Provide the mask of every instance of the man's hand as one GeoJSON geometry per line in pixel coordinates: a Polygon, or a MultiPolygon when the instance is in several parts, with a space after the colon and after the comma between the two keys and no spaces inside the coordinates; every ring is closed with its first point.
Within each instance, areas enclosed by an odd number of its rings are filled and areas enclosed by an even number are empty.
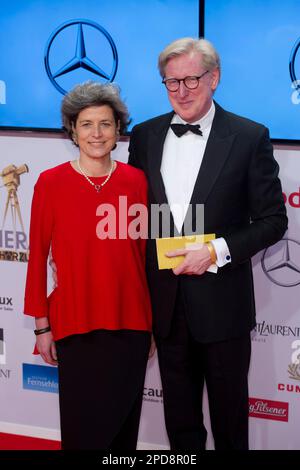
{"type": "Polygon", "coordinates": [[[49,264],[52,270],[53,288],[54,290],[57,287],[58,283],[57,272],[57,268],[55,263],[52,257],[50,257],[49,260],[49,264]]]}
{"type": "Polygon", "coordinates": [[[45,362],[52,365],[57,365],[58,361],[57,360],[57,356],[55,342],[53,341],[53,337],[51,331],[50,332],[44,333],[36,336],[36,346],[38,351],[45,362]]]}
{"type": "Polygon", "coordinates": [[[183,256],[185,257],[182,263],[177,267],[172,270],[175,275],[185,274],[190,275],[201,275],[206,272],[209,267],[212,263],[210,252],[205,243],[201,248],[196,250],[194,249],[180,249],[176,250],[166,253],[166,256],[170,257],[183,256]]]}

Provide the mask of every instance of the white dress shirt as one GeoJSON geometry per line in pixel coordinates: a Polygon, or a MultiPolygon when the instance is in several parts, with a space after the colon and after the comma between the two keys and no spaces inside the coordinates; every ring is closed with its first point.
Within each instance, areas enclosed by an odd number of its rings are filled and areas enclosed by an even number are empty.
{"type": "MultiPolygon", "coordinates": [[[[172,213],[175,225],[179,233],[181,232],[185,217],[189,206],[196,181],[203,158],[208,138],[210,133],[215,112],[215,106],[213,102],[206,115],[192,124],[199,124],[203,135],[197,135],[189,131],[179,138],[175,134],[171,128],[169,128],[164,144],[161,168],[161,172],[170,209],[172,213]]],[[[226,242],[224,238],[219,238],[212,241],[217,255],[216,265],[220,267],[231,261],[229,250],[226,242]]],[[[171,123],[178,123],[187,124],[179,116],[175,114],[171,123]]]]}

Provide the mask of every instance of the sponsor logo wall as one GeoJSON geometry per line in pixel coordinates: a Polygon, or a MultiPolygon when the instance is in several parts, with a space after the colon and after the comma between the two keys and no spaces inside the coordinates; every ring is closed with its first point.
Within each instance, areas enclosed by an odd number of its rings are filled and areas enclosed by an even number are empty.
{"type": "MultiPolygon", "coordinates": [[[[1,404],[0,431],[8,424],[30,426],[33,435],[45,436],[47,430],[59,430],[58,386],[57,369],[44,364],[40,357],[32,354],[34,346],[33,319],[23,315],[23,302],[28,253],[28,236],[31,201],[34,185],[41,171],[76,157],[76,148],[67,140],[56,136],[51,138],[33,135],[27,138],[20,133],[20,137],[1,136],[0,141],[1,162],[0,167],[0,222],[0,344],[0,400],[1,404]]],[[[253,259],[258,324],[252,335],[252,356],[249,387],[250,443],[251,449],[300,449],[299,429],[300,413],[299,401],[300,387],[300,215],[300,150],[276,150],[276,157],[281,167],[281,175],[290,224],[283,241],[257,255],[253,259]]],[[[168,439],[164,425],[163,396],[156,354],[149,361],[144,391],[143,407],[139,438],[140,443],[147,443],[153,448],[168,448],[168,439]]],[[[114,159],[127,161],[127,142],[120,142],[114,153],[114,159]]],[[[213,448],[206,395],[204,395],[205,421],[209,431],[208,448],[213,448]]],[[[84,380],[79,373],[78,380],[84,380]]]]}
{"type": "Polygon", "coordinates": [[[300,384],[299,364],[300,342],[300,219],[299,193],[300,153],[296,150],[276,150],[275,155],[280,166],[280,171],[286,205],[289,218],[289,227],[284,239],[253,258],[255,293],[257,312],[257,326],[252,335],[252,358],[250,370],[250,397],[260,397],[250,399],[249,407],[250,413],[250,446],[255,449],[300,449],[300,438],[297,429],[300,416],[299,400],[300,384]]]}

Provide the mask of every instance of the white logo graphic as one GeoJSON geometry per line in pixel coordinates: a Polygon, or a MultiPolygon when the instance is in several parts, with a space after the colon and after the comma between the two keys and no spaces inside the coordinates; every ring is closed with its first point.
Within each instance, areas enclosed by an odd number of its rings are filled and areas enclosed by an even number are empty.
{"type": "Polygon", "coordinates": [[[294,364],[299,365],[300,363],[300,340],[295,340],[292,344],[292,349],[296,349],[297,350],[293,352],[291,358],[291,362],[294,364]]]}
{"type": "Polygon", "coordinates": [[[3,329],[0,329],[0,364],[6,364],[6,346],[4,340],[4,336],[3,329]]]}
{"type": "Polygon", "coordinates": [[[265,250],[261,262],[263,271],[270,280],[272,282],[283,287],[292,287],[300,284],[300,241],[284,238],[274,245],[265,250]]]}
{"type": "Polygon", "coordinates": [[[4,104],[5,106],[6,102],[6,85],[4,81],[0,80],[0,104],[4,104]]]}

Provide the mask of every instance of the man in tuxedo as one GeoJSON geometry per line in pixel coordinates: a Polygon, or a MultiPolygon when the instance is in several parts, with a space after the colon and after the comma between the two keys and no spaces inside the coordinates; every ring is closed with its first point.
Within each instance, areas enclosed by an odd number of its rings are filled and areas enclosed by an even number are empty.
{"type": "Polygon", "coordinates": [[[278,171],[267,129],[262,125],[225,111],[212,99],[220,78],[220,59],[214,47],[207,41],[184,38],[173,42],[162,51],[159,58],[159,68],[173,111],[135,126],[131,134],[129,163],[145,171],[149,182],[149,204],[169,204],[174,226],[174,233],[182,231],[185,214],[174,210],[176,206],[204,204],[204,233],[216,233],[216,239],[194,250],[181,250],[169,253],[168,256],[184,255],[184,261],[174,270],[158,270],[155,240],[148,240],[146,264],[154,317],[154,329],[163,388],[166,426],[172,450],[205,450],[206,430],[203,423],[202,398],[204,380],[207,387],[212,430],[216,449],[248,449],[248,373],[251,349],[250,332],[255,325],[255,308],[251,261],[253,255],[281,239],[287,228],[287,218],[278,171]],[[217,272],[206,271],[213,263],[218,266],[217,272]]]}

